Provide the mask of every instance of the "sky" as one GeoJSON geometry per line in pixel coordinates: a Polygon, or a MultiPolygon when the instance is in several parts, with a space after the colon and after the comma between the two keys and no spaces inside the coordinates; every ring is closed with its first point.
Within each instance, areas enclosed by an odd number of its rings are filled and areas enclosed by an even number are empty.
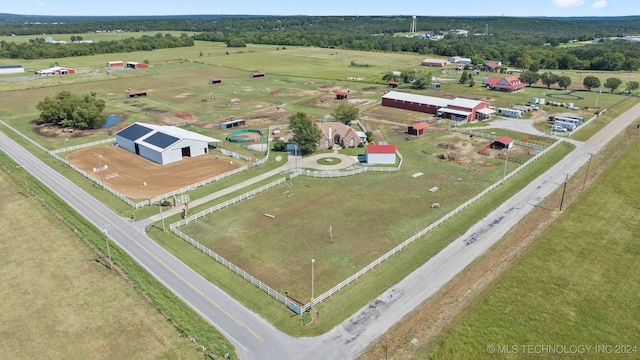
{"type": "Polygon", "coordinates": [[[172,0],[95,1],[87,0],[0,0],[0,13],[31,15],[102,16],[188,15],[307,15],[311,16],[330,15],[360,15],[364,16],[379,15],[434,16],[514,16],[518,17],[535,16],[567,17],[574,16],[617,16],[640,15],[640,0],[548,0],[534,1],[512,0],[457,0],[453,1],[421,0],[352,0],[348,1],[324,0],[309,1],[299,0],[184,0],[180,1],[172,0]]]}

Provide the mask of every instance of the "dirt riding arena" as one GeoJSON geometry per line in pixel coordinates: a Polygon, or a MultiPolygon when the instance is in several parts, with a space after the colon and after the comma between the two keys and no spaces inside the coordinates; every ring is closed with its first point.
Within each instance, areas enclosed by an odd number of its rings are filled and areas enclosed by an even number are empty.
{"type": "Polygon", "coordinates": [[[160,165],[116,146],[83,149],[72,153],[67,156],[67,160],[100,181],[101,177],[100,172],[94,172],[94,168],[99,168],[98,158],[101,154],[100,165],[108,167],[103,174],[104,183],[121,194],[133,199],[141,199],[157,196],[216,176],[243,166],[234,159],[228,158],[218,153],[212,153],[192,158],[186,157],[181,161],[165,165],[160,165]]]}

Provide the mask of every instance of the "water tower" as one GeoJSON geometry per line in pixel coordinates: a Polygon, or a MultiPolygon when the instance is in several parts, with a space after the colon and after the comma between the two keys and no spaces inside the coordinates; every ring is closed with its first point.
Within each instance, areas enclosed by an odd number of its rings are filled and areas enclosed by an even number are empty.
{"type": "Polygon", "coordinates": [[[416,16],[412,16],[412,22],[411,26],[410,33],[413,33],[412,34],[416,32],[416,26],[417,20],[416,16]]]}

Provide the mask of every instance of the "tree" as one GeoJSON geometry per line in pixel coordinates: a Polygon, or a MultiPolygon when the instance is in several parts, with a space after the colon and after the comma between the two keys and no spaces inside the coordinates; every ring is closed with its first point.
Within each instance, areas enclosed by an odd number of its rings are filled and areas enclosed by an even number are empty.
{"type": "Polygon", "coordinates": [[[519,79],[524,83],[528,84],[528,86],[530,86],[535,83],[540,79],[540,75],[536,72],[532,71],[525,71],[520,75],[519,79]]]}
{"type": "Polygon", "coordinates": [[[467,71],[465,71],[467,70],[463,71],[459,80],[459,83],[464,84],[468,83],[469,81],[469,75],[467,71]]]}
{"type": "Polygon", "coordinates": [[[273,143],[273,151],[278,152],[284,152],[286,149],[286,143],[282,140],[278,140],[274,142],[273,143]]]}
{"type": "Polygon", "coordinates": [[[298,112],[290,117],[290,124],[292,128],[293,136],[293,141],[298,147],[300,153],[304,155],[313,153],[316,149],[322,137],[321,131],[315,123],[311,121],[305,113],[301,112],[298,112]]]}
{"type": "Polygon", "coordinates": [[[618,88],[621,86],[622,82],[622,80],[618,78],[609,78],[605,80],[604,87],[610,89],[612,94],[617,88],[618,88]]]}
{"type": "Polygon", "coordinates": [[[566,90],[571,84],[572,82],[571,78],[568,76],[559,76],[557,82],[559,86],[566,90]]]}
{"type": "Polygon", "coordinates": [[[540,79],[543,84],[547,86],[547,88],[550,88],[550,86],[558,82],[558,75],[556,75],[550,72],[546,72],[541,75],[540,79]]]}
{"type": "Polygon", "coordinates": [[[626,87],[625,87],[628,94],[632,94],[631,93],[639,88],[640,88],[640,82],[636,81],[629,81],[626,83],[626,87]]]}
{"type": "Polygon", "coordinates": [[[522,69],[529,69],[532,64],[533,64],[533,60],[529,54],[525,53],[522,56],[518,57],[516,61],[515,66],[522,69]]]}
{"type": "Polygon", "coordinates": [[[341,102],[334,110],[332,114],[336,121],[338,121],[347,125],[353,120],[357,119],[359,115],[359,110],[357,106],[350,104],[346,102],[341,102]]]}
{"type": "Polygon", "coordinates": [[[75,95],[68,91],[61,91],[53,97],[46,97],[36,105],[36,109],[40,111],[39,117],[41,122],[80,129],[94,129],[102,127],[107,121],[106,116],[101,114],[106,106],[105,101],[96,97],[96,93],[92,92],[84,95],[75,95]]]}
{"type": "Polygon", "coordinates": [[[418,72],[417,71],[415,80],[413,82],[413,86],[414,88],[419,90],[424,89],[430,86],[431,82],[431,73],[423,72],[418,72]]]}
{"type": "Polygon", "coordinates": [[[600,81],[597,77],[593,76],[585,76],[585,77],[583,81],[583,86],[589,91],[593,88],[597,88],[601,85],[600,81]]]}

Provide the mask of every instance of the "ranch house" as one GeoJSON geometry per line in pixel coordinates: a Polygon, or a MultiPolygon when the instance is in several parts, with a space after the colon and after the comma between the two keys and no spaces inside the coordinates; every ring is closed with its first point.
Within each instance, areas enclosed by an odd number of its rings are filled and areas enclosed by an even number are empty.
{"type": "Polygon", "coordinates": [[[522,83],[518,77],[514,76],[502,77],[504,78],[498,77],[488,76],[483,79],[483,85],[492,90],[508,92],[511,93],[520,90],[526,86],[526,84],[522,83]]]}
{"type": "Polygon", "coordinates": [[[322,135],[319,146],[320,151],[330,149],[334,146],[347,147],[356,147],[361,143],[361,139],[356,130],[349,126],[339,122],[321,122],[317,124],[322,133],[322,135]]]}

